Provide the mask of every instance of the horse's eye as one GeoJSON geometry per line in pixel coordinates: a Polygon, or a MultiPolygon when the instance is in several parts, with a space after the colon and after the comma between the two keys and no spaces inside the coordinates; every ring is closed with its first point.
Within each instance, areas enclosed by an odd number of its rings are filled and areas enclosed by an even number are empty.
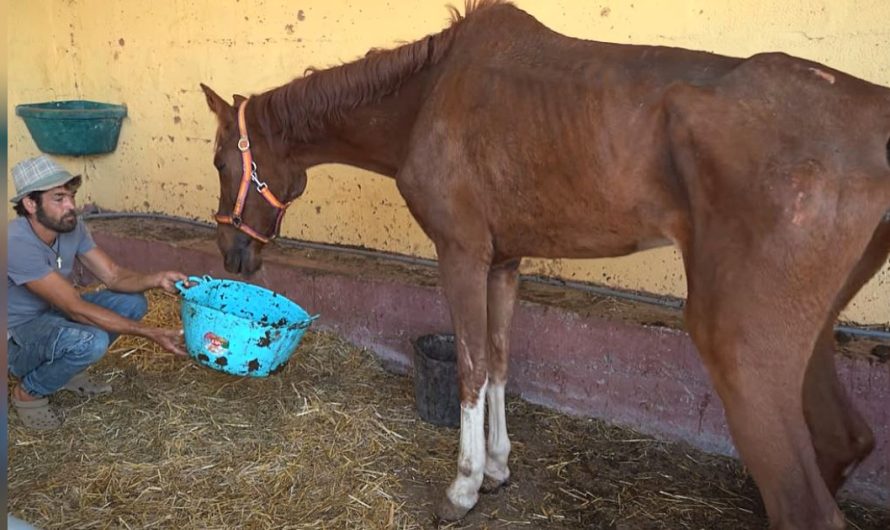
{"type": "Polygon", "coordinates": [[[225,163],[220,161],[214,161],[214,165],[217,169],[219,171],[223,171],[225,167],[225,163]]]}

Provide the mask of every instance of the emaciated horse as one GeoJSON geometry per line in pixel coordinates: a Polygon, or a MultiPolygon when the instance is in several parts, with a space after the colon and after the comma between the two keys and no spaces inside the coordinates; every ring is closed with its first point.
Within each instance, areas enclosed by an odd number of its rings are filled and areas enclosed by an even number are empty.
{"type": "Polygon", "coordinates": [[[473,2],[445,31],[388,51],[373,50],[363,59],[308,75],[248,99],[236,95],[232,106],[203,84],[209,106],[219,119],[214,162],[221,180],[218,240],[228,272],[251,273],[260,268],[262,247],[277,231],[285,206],[304,192],[307,168],[326,163],[352,164],[393,178],[410,211],[437,249],[441,283],[450,306],[457,346],[462,407],[458,470],[438,511],[444,519],[459,519],[476,504],[481,486],[496,487],[508,479],[509,442],[504,407],[509,329],[517,293],[518,268],[522,257],[607,257],[667,244],[678,245],[683,257],[688,284],[686,323],[724,405],[734,442],[759,488],[772,526],[787,529],[843,528],[845,523],[833,497],[853,468],[873,450],[873,434],[845,394],[834,369],[832,327],[839,312],[890,254],[890,91],[813,62],[773,53],[741,59],[675,48],[608,44],[569,38],[553,32],[516,7],[494,0],[473,2]],[[489,408],[487,445],[483,423],[486,399],[489,408]]]}

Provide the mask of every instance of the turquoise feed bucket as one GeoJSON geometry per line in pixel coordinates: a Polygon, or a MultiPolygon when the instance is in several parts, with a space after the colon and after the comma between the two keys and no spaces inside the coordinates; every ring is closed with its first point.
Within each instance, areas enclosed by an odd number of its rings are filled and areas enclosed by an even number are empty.
{"type": "Polygon", "coordinates": [[[182,296],[181,311],[185,343],[189,355],[204,366],[233,375],[241,376],[264,377],[276,372],[284,366],[298,346],[306,330],[317,317],[308,315],[301,307],[282,295],[254,285],[237,281],[216,279],[206,276],[188,278],[194,285],[186,287],[179,281],[176,286],[182,296]]]}
{"type": "Polygon", "coordinates": [[[38,148],[43,152],[51,154],[74,156],[90,155],[108,153],[116,149],[123,119],[127,114],[127,106],[83,100],[70,100],[16,105],[16,112],[24,121],[38,148]]]}

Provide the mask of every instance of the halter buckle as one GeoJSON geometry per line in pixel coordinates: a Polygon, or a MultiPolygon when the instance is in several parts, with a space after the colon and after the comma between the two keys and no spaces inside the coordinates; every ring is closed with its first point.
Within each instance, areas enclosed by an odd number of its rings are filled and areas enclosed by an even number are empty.
{"type": "Polygon", "coordinates": [[[245,136],[241,136],[238,141],[237,146],[239,150],[239,151],[244,152],[248,151],[250,147],[250,143],[247,137],[245,136]]]}

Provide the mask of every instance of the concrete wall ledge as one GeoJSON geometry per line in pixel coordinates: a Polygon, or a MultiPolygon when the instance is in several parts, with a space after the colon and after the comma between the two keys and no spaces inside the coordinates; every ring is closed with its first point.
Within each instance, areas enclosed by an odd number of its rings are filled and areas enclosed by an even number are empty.
{"type": "MultiPolygon", "coordinates": [[[[720,401],[712,388],[692,342],[682,328],[682,316],[678,310],[615,299],[563,287],[523,282],[511,333],[510,391],[530,401],[576,415],[599,418],[665,439],[685,441],[698,448],[719,454],[734,454],[720,401]]],[[[376,353],[392,370],[408,372],[413,358],[412,339],[428,333],[449,331],[451,327],[447,306],[438,286],[434,267],[342,252],[275,247],[266,248],[264,270],[250,280],[288,296],[312,313],[322,314],[315,327],[330,330],[376,353]]],[[[137,270],[173,268],[192,274],[227,278],[212,230],[156,219],[90,220],[89,224],[98,243],[121,263],[137,270]]],[[[890,366],[857,353],[854,340],[837,359],[840,378],[876,433],[877,448],[852,476],[843,494],[862,501],[886,505],[890,500],[890,366]]]]}

